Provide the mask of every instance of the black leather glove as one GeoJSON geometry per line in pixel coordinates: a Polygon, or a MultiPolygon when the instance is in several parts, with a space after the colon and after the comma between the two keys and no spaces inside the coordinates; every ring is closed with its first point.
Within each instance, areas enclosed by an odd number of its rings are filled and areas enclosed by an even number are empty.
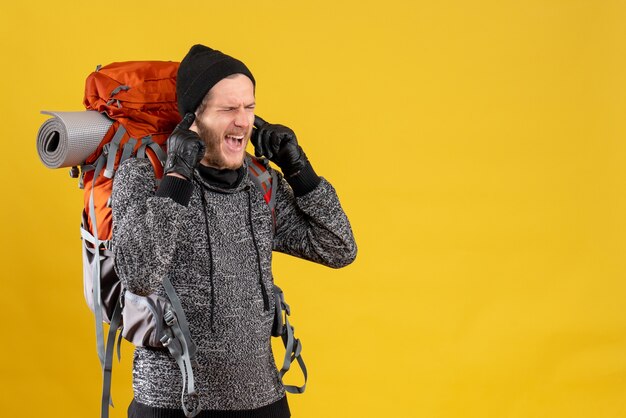
{"type": "Polygon", "coordinates": [[[189,130],[195,118],[194,113],[187,113],[183,119],[176,127],[167,140],[167,158],[163,174],[176,173],[183,176],[189,180],[193,177],[194,170],[197,166],[204,156],[206,148],[204,142],[197,133],[189,130]]]}
{"type": "Polygon", "coordinates": [[[251,141],[255,149],[255,155],[258,157],[264,156],[277,165],[286,177],[293,176],[302,170],[308,163],[308,159],[300,146],[298,145],[295,133],[289,128],[285,126],[277,124],[270,124],[259,117],[255,115],[254,128],[251,138],[251,141]]]}

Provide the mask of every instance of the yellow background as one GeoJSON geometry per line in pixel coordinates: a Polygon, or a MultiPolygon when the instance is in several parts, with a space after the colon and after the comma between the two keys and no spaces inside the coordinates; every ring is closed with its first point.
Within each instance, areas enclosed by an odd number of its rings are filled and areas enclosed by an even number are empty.
{"type": "MultiPolygon", "coordinates": [[[[336,185],[360,247],[356,263],[337,271],[283,256],[275,257],[275,278],[285,290],[311,375],[305,395],[289,397],[293,417],[573,418],[626,417],[625,199],[626,3],[617,0],[435,1],[243,1],[185,2],[159,1],[91,2],[62,0],[6,2],[0,11],[2,146],[0,150],[2,189],[1,221],[0,408],[2,417],[97,417],[100,381],[92,317],[83,300],[79,229],[82,194],[65,169],[49,170],[39,162],[35,148],[36,132],[45,119],[40,110],[81,110],[84,79],[98,64],[139,59],[180,60],[193,43],[204,43],[244,60],[257,78],[258,115],[293,128],[317,171],[336,185]]],[[[124,417],[130,397],[131,345],[125,344],[122,363],[114,369],[114,417],[124,417]]]]}

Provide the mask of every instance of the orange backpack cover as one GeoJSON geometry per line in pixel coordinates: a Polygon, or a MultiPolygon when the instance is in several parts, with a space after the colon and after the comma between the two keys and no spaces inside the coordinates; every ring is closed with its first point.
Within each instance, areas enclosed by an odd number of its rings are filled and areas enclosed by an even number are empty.
{"type": "MultiPolygon", "coordinates": [[[[112,214],[108,203],[112,191],[113,175],[121,161],[132,156],[149,158],[155,170],[157,178],[162,178],[165,155],[164,148],[167,138],[181,119],[178,112],[176,96],[176,79],[179,63],[168,61],[132,61],[114,63],[98,68],[86,78],[84,104],[87,110],[95,110],[115,120],[95,152],[87,158],[82,168],[86,213],[89,214],[90,199],[92,195],[97,227],[97,238],[102,241],[110,240],[112,231],[112,214]]],[[[85,216],[86,226],[91,233],[95,233],[90,216],[85,216]]]]}

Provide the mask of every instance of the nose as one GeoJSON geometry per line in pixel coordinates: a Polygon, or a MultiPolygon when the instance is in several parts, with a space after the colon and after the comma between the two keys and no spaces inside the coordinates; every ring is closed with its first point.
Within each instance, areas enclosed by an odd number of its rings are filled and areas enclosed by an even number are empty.
{"type": "Polygon", "coordinates": [[[244,108],[239,108],[236,113],[235,118],[235,124],[237,127],[248,128],[250,124],[249,116],[244,108]]]}

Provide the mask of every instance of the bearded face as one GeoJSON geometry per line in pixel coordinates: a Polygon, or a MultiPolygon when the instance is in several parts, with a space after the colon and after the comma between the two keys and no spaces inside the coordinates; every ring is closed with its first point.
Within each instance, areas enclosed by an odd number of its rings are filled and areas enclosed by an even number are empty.
{"type": "Polygon", "coordinates": [[[242,166],[245,155],[245,149],[253,129],[255,101],[252,81],[247,76],[240,74],[235,74],[221,80],[211,88],[197,112],[196,120],[190,129],[198,133],[206,145],[206,152],[201,164],[220,169],[235,169],[242,166]]]}

